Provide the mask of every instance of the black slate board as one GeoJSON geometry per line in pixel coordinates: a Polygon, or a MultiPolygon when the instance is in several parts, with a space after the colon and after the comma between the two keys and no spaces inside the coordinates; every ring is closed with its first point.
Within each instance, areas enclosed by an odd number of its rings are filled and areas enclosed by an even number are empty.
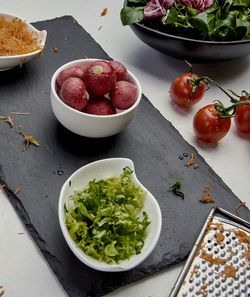
{"type": "MultiPolygon", "coordinates": [[[[11,202],[69,296],[100,296],[121,286],[130,283],[183,260],[189,253],[211,207],[200,203],[198,198],[202,195],[206,184],[210,185],[212,195],[218,205],[233,213],[240,201],[198,154],[195,149],[186,142],[172,125],[153,107],[145,96],[133,121],[121,134],[104,139],[89,139],[72,134],[59,124],[52,113],[50,102],[50,80],[53,73],[57,68],[66,62],[85,57],[111,59],[81,26],[74,24],[71,15],[33,24],[39,29],[46,29],[48,33],[46,48],[40,60],[27,63],[22,67],[0,73],[0,115],[9,115],[11,111],[32,112],[30,116],[11,115],[15,126],[11,129],[5,121],[0,122],[0,180],[7,185],[6,191],[11,202]],[[57,214],[57,206],[60,189],[67,177],[80,167],[92,161],[110,157],[128,157],[134,161],[138,178],[156,197],[161,207],[163,218],[162,232],[158,245],[148,259],[138,267],[130,271],[122,273],[104,273],[93,270],[85,266],[71,253],[62,236],[59,226],[57,214]],[[20,131],[33,136],[41,143],[40,147],[33,146],[23,153],[24,143],[20,131]],[[175,196],[168,186],[180,179],[186,199],[175,196]],[[196,155],[195,161],[202,165],[196,170],[185,166],[192,152],[196,155]],[[16,196],[14,192],[18,186],[21,190],[16,196]],[[59,49],[56,54],[53,49],[55,45],[59,49]],[[183,157],[184,152],[189,157],[183,157]],[[22,124],[22,129],[17,127],[22,124]]],[[[240,211],[243,218],[250,220],[250,214],[246,207],[242,207],[240,211]]]]}

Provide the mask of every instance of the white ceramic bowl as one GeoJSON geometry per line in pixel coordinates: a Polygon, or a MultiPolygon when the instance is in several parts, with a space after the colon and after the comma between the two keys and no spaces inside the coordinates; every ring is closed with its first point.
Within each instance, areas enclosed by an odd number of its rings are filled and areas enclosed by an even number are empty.
{"type": "Polygon", "coordinates": [[[123,261],[119,264],[108,264],[104,262],[101,262],[85,254],[75,243],[71,238],[66,227],[65,223],[64,204],[69,202],[69,196],[74,193],[74,190],[80,190],[88,185],[88,182],[95,178],[97,180],[119,175],[123,172],[123,168],[127,166],[132,170],[134,170],[134,164],[130,159],[122,158],[111,158],[97,161],[84,166],[72,174],[66,181],[62,187],[60,194],[58,210],[59,220],[60,226],[64,237],[68,245],[72,251],[77,257],[78,259],[88,266],[97,270],[110,272],[130,270],[138,265],[148,257],[155,247],[158,241],[160,235],[162,223],[161,210],[155,198],[137,179],[135,172],[132,173],[133,180],[136,186],[140,186],[147,193],[145,199],[144,206],[142,210],[148,212],[149,221],[151,222],[147,230],[147,235],[144,246],[140,254],[131,256],[131,258],[123,261]]]}
{"type": "Polygon", "coordinates": [[[106,116],[88,114],[74,109],[64,103],[59,97],[56,92],[55,85],[56,87],[56,78],[60,72],[64,69],[69,67],[78,65],[86,67],[98,59],[80,59],[68,63],[62,66],[56,71],[52,77],[51,84],[51,103],[52,109],[58,121],[65,127],[69,130],[79,135],[87,137],[95,138],[99,138],[111,136],[116,134],[120,132],[130,123],[133,118],[141,99],[142,93],[140,84],[136,77],[128,70],[128,80],[136,86],[138,90],[138,96],[136,102],[128,109],[117,113],[112,115],[104,115],[106,116]]]}
{"type": "MultiPolygon", "coordinates": [[[[30,32],[36,32],[39,36],[40,43],[41,49],[38,50],[27,54],[11,56],[0,56],[0,71],[4,71],[12,68],[19,65],[27,62],[34,58],[40,56],[41,52],[45,45],[47,35],[47,31],[46,30],[40,31],[38,30],[30,24],[21,19],[25,24],[26,24],[27,28],[30,32]]],[[[6,20],[10,20],[14,18],[16,18],[20,19],[19,17],[13,15],[7,14],[0,14],[0,18],[2,15],[6,20]]]]}

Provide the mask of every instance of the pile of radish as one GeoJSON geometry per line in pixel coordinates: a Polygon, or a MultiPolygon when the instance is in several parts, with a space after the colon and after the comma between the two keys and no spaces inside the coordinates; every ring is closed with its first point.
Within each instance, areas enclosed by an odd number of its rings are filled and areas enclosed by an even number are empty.
{"type": "Polygon", "coordinates": [[[96,60],[86,67],[82,66],[73,66],[63,69],[58,75],[56,79],[56,92],[62,101],[69,106],[79,111],[91,114],[100,115],[108,115],[115,114],[119,110],[125,110],[131,107],[136,102],[138,94],[138,91],[136,86],[127,80],[128,75],[126,67],[122,63],[115,61],[96,60]]]}

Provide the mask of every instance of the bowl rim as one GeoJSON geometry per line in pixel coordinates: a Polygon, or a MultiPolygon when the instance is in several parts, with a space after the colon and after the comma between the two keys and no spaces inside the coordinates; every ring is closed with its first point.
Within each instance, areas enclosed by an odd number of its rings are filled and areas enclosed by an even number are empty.
{"type": "Polygon", "coordinates": [[[128,113],[135,109],[139,104],[141,100],[142,96],[142,89],[139,81],[132,72],[127,69],[128,74],[132,79],[135,83],[136,86],[138,90],[138,93],[136,101],[131,107],[125,110],[120,111],[119,113],[108,115],[97,115],[85,113],[77,110],[64,103],[57,94],[55,88],[56,82],[56,78],[61,71],[66,68],[72,66],[74,66],[80,63],[85,62],[93,62],[99,60],[101,60],[108,61],[108,60],[96,58],[86,58],[82,59],[79,59],[68,62],[60,66],[54,73],[51,80],[51,91],[53,94],[53,96],[58,103],[65,108],[77,114],[82,116],[83,115],[90,118],[107,119],[119,117],[128,113]]]}
{"type": "Polygon", "coordinates": [[[166,33],[158,31],[147,26],[143,25],[139,23],[135,23],[128,26],[137,26],[141,29],[145,30],[146,31],[150,31],[150,32],[158,34],[160,36],[168,37],[172,39],[176,39],[178,40],[191,42],[196,43],[206,44],[213,45],[226,45],[245,44],[250,43],[250,39],[244,40],[223,41],[213,41],[194,39],[183,37],[166,33]]]}
{"type": "Polygon", "coordinates": [[[157,244],[159,240],[161,232],[162,226],[162,216],[161,209],[155,197],[151,193],[138,179],[135,173],[135,169],[134,164],[132,160],[128,158],[119,157],[110,158],[102,159],[88,163],[75,171],[69,176],[62,186],[59,197],[58,206],[58,217],[61,230],[64,238],[70,249],[79,260],[86,265],[96,270],[110,272],[118,272],[130,270],[132,269],[144,261],[150,255],[157,244]],[[133,171],[132,175],[135,181],[143,190],[147,192],[149,198],[153,204],[155,210],[158,214],[157,219],[158,224],[156,226],[158,227],[150,231],[154,233],[153,239],[145,252],[143,254],[143,248],[139,255],[135,255],[132,262],[130,257],[130,259],[122,261],[118,264],[110,264],[96,260],[87,255],[81,250],[77,246],[70,236],[66,227],[63,214],[64,205],[64,193],[65,189],[73,179],[73,177],[78,175],[82,171],[86,171],[89,167],[99,165],[106,164],[110,162],[118,162],[116,163],[126,164],[126,166],[130,166],[133,171]],[[125,261],[129,261],[131,262],[126,265],[125,261]],[[99,267],[98,263],[102,263],[99,267]],[[90,261],[87,261],[89,257],[90,261]]]}
{"type": "Polygon", "coordinates": [[[42,30],[40,31],[37,29],[32,25],[20,17],[12,14],[6,13],[0,13],[0,17],[5,16],[13,18],[16,18],[20,20],[28,26],[31,30],[32,31],[38,33],[40,38],[41,38],[40,43],[41,48],[35,51],[29,53],[18,55],[4,56],[0,56],[0,60],[9,59],[17,59],[27,58],[34,55],[38,54],[44,49],[47,36],[47,32],[46,30],[42,30]]]}
{"type": "MultiPolygon", "coordinates": [[[[156,30],[137,22],[137,23],[130,24],[129,26],[134,26],[146,31],[157,34],[162,37],[167,37],[172,39],[176,39],[182,41],[186,41],[194,43],[198,43],[212,45],[232,45],[245,44],[250,43],[250,39],[244,40],[223,41],[212,41],[195,39],[183,37],[162,32],[156,30]]],[[[126,7],[128,2],[127,0],[124,0],[124,4],[123,7],[126,7]]]]}

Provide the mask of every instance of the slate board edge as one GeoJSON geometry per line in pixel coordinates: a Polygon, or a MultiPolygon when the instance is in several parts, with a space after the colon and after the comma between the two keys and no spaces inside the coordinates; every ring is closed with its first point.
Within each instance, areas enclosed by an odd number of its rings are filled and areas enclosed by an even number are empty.
{"type": "MultiPolygon", "coordinates": [[[[24,224],[28,230],[31,236],[34,240],[41,251],[44,257],[49,264],[53,262],[58,261],[56,257],[51,254],[46,248],[46,244],[44,240],[40,237],[30,220],[29,216],[20,199],[9,189],[7,184],[5,191],[12,205],[24,224]]],[[[57,277],[64,285],[65,290],[67,291],[64,280],[61,277],[59,272],[55,270],[55,265],[52,265],[53,271],[57,277]]],[[[176,264],[184,260],[187,256],[189,252],[187,252],[185,256],[174,260],[176,264]]],[[[141,274],[138,280],[143,278],[149,274],[141,270],[141,274]]],[[[172,265],[170,262],[168,265],[163,266],[155,272],[157,272],[172,265]]],[[[154,107],[149,100],[145,97],[155,110],[156,109],[160,116],[163,117],[159,110],[154,107]]],[[[231,189],[224,183],[222,179],[218,176],[218,178],[222,181],[222,185],[231,191],[231,189]]],[[[179,136],[183,138],[176,128],[171,124],[174,130],[175,129],[179,136]]],[[[192,147],[195,154],[198,154],[197,150],[193,146],[189,145],[192,147]]],[[[114,290],[114,288],[106,290],[105,294],[114,290]]],[[[209,166],[211,173],[215,171],[209,166]]],[[[203,157],[199,155],[201,159],[203,159],[206,164],[206,162],[203,157]]],[[[65,18],[73,18],[70,16],[65,16],[65,18]]],[[[98,43],[96,44],[105,52],[98,43]]],[[[4,177],[0,182],[4,183],[4,177]]],[[[61,18],[55,18],[60,20],[61,18]]],[[[51,20],[46,20],[49,21],[51,20]]],[[[121,284],[124,285],[126,284],[121,284]]]]}

